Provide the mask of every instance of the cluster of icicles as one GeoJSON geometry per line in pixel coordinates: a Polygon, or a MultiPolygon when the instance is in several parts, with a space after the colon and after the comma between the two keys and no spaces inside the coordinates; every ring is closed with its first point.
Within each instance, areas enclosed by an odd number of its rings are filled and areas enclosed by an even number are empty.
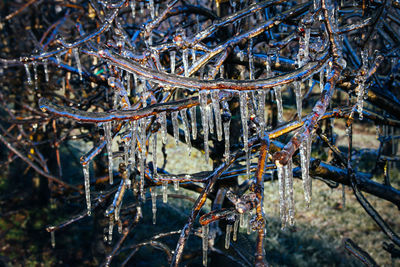
{"type": "MultiPolygon", "coordinates": [[[[230,120],[222,120],[220,105],[226,109],[228,103],[220,102],[219,91],[199,91],[201,119],[204,141],[205,160],[209,161],[208,137],[215,125],[217,138],[220,142],[225,137],[225,159],[229,161],[230,151],[229,137],[230,133],[230,120]]],[[[129,122],[130,132],[127,138],[124,155],[125,163],[132,172],[137,165],[140,174],[138,184],[141,201],[146,201],[145,180],[147,148],[146,144],[147,138],[146,129],[150,121],[147,117],[136,121],[129,122]]],[[[286,166],[277,165],[279,181],[280,211],[283,227],[285,227],[287,220],[291,226],[294,222],[294,209],[292,163],[291,159],[286,166]]],[[[174,139],[177,145],[179,141],[179,116],[180,116],[188,152],[190,155],[191,147],[191,138],[196,139],[198,134],[196,118],[196,107],[171,112],[170,116],[172,124],[174,139]]],[[[249,134],[248,124],[249,118],[248,102],[250,92],[240,91],[239,96],[244,148],[246,155],[247,174],[250,178],[250,151],[248,146],[249,134]]],[[[306,202],[309,203],[311,198],[311,179],[308,172],[311,150],[311,139],[300,145],[300,154],[306,202]]],[[[104,130],[108,158],[109,182],[113,183],[113,156],[112,148],[113,132],[112,121],[101,124],[104,130]]],[[[91,215],[89,163],[83,166],[85,189],[88,215],[91,215]]],[[[151,140],[153,168],[153,177],[157,182],[157,133],[152,133],[151,140]]],[[[163,112],[157,115],[157,120],[159,124],[163,143],[167,143],[167,113],[163,112]]],[[[122,201],[115,205],[119,196],[115,196],[115,200],[112,205],[115,214],[110,219],[109,234],[108,241],[111,242],[114,220],[118,222],[119,218],[118,214],[122,201]]],[[[265,95],[263,90],[258,99],[258,108],[256,112],[259,117],[260,121],[264,122],[265,100],[265,95]]],[[[157,190],[151,187],[150,191],[152,203],[153,223],[156,224],[157,200],[157,190]]],[[[168,181],[162,180],[162,202],[167,203],[168,193],[168,181]]],[[[228,224],[226,247],[229,247],[230,231],[232,226],[228,224]]],[[[132,185],[128,178],[120,183],[128,188],[132,185]]],[[[234,230],[233,239],[235,242],[238,224],[234,223],[234,230]]],[[[277,101],[280,96],[280,89],[275,89],[277,101]]],[[[174,181],[175,190],[179,189],[179,181],[174,181]]],[[[203,249],[207,250],[208,241],[203,241],[203,249]]],[[[259,134],[264,135],[264,130],[260,130],[259,134]]],[[[249,222],[246,227],[250,229],[249,222]]],[[[278,100],[282,104],[282,99],[278,100]]],[[[204,238],[208,238],[205,234],[204,238]]]]}
{"type": "MultiPolygon", "coordinates": [[[[224,138],[225,148],[224,156],[225,160],[229,160],[230,152],[230,119],[222,119],[221,106],[224,112],[229,112],[228,103],[224,100],[220,102],[219,90],[209,91],[203,90],[199,92],[202,132],[204,139],[205,161],[209,162],[209,134],[213,134],[215,127],[218,142],[224,138]]],[[[148,117],[127,123],[130,128],[130,133],[126,138],[124,159],[129,173],[137,166],[139,171],[139,189],[133,187],[131,181],[127,178],[122,180],[120,187],[138,190],[142,201],[146,201],[144,183],[146,167],[147,148],[146,143],[148,137],[146,131],[150,121],[148,117]]],[[[259,133],[262,138],[265,131],[265,100],[266,92],[263,90],[255,92],[238,91],[242,126],[243,147],[246,154],[246,164],[247,176],[250,177],[250,161],[251,155],[248,144],[249,136],[248,124],[250,115],[249,104],[249,99],[256,96],[256,115],[260,123],[259,133]]],[[[292,163],[291,159],[286,166],[277,165],[280,201],[280,214],[282,222],[282,227],[294,224],[294,209],[292,163]]],[[[196,139],[198,134],[196,118],[196,106],[188,109],[177,110],[170,113],[173,129],[173,136],[177,145],[179,141],[179,116],[180,116],[188,152],[190,155],[191,147],[191,138],[196,139]]],[[[309,205],[311,198],[311,179],[308,172],[311,152],[311,140],[308,140],[300,145],[300,154],[305,195],[306,201],[309,205]]],[[[123,192],[119,189],[111,207],[106,213],[110,218],[107,241],[111,242],[114,223],[117,222],[119,231],[122,232],[122,225],[119,219],[119,213],[122,203],[123,192]]],[[[113,172],[114,168],[112,146],[113,136],[113,121],[102,123],[104,131],[108,161],[109,181],[113,185],[113,172]]],[[[90,163],[86,163],[83,168],[87,213],[91,216],[90,180],[89,167],[90,163]]],[[[123,98],[131,93],[130,83],[131,73],[126,73],[125,78],[126,90],[115,92],[113,101],[114,109],[118,108],[118,97],[123,98]]],[[[278,122],[284,124],[281,86],[276,86],[274,90],[278,113],[278,122]]],[[[157,115],[157,120],[161,127],[162,143],[167,144],[167,113],[163,112],[157,115]]],[[[152,133],[152,145],[153,177],[157,182],[157,133],[152,133]]],[[[294,88],[296,99],[298,118],[301,119],[302,109],[301,82],[294,82],[294,88]]],[[[308,57],[309,41],[309,34],[306,34],[299,52],[299,58],[301,66],[308,57]]],[[[133,95],[135,89],[140,87],[139,80],[142,86],[141,98],[144,106],[146,106],[146,80],[139,78],[133,73],[134,82],[133,95]]],[[[152,203],[153,223],[156,224],[157,200],[157,191],[151,187],[150,192],[152,203]]],[[[182,54],[183,67],[185,76],[189,76],[188,50],[186,48],[182,54]]],[[[249,48],[249,76],[252,80],[254,76],[254,60],[252,50],[249,48]]],[[[77,47],[72,50],[80,77],[82,80],[82,70],[77,47]]],[[[162,185],[162,199],[165,204],[168,198],[168,181],[160,181],[162,185]]],[[[171,73],[175,73],[176,67],[176,52],[172,51],[170,55],[171,63],[170,69],[171,73]]],[[[208,226],[204,226],[203,250],[207,255],[208,226]]],[[[226,232],[227,236],[226,247],[229,247],[230,233],[233,226],[228,224],[226,232]]],[[[33,84],[28,64],[24,64],[28,79],[28,84],[33,84]]],[[[267,77],[272,76],[269,56],[266,63],[267,77]]],[[[323,88],[325,73],[324,67],[320,72],[320,87],[323,88]]],[[[37,63],[32,63],[33,67],[35,84],[37,84],[37,63]]],[[[241,226],[247,225],[248,232],[250,232],[250,223],[245,223],[242,214],[240,218],[241,226]]],[[[46,82],[48,80],[48,73],[47,62],[43,63],[46,82]]],[[[238,225],[235,221],[233,238],[235,242],[238,225]]],[[[174,181],[175,190],[179,189],[179,181],[174,181]]],[[[115,79],[109,79],[110,86],[114,87],[115,79]]],[[[57,60],[60,65],[61,59],[58,55],[57,60]]],[[[192,50],[192,59],[196,57],[192,50]]],[[[205,264],[207,260],[205,255],[205,264]]]]}

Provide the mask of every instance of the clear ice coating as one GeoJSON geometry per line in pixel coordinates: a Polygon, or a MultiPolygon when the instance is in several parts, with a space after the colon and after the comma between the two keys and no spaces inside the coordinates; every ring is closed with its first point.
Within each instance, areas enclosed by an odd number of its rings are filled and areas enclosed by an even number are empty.
{"type": "Polygon", "coordinates": [[[161,126],[162,140],[163,144],[166,144],[167,142],[167,125],[166,112],[163,112],[159,113],[159,118],[161,126]]]}
{"type": "Polygon", "coordinates": [[[286,213],[286,205],[285,178],[286,176],[284,167],[282,166],[277,162],[276,164],[277,166],[278,175],[279,195],[280,198],[279,203],[280,211],[281,227],[283,230],[286,226],[286,220],[287,222],[286,213]]]}
{"type": "Polygon", "coordinates": [[[280,124],[284,122],[283,113],[283,107],[281,91],[281,86],[277,86],[273,88],[275,89],[274,90],[277,104],[278,118],[277,117],[279,125],[280,124]]]}
{"type": "Polygon", "coordinates": [[[250,162],[248,144],[248,119],[247,98],[247,92],[243,91],[239,91],[240,108],[241,118],[243,130],[243,143],[244,149],[246,153],[247,176],[250,176],[250,162]]]}
{"type": "Polygon", "coordinates": [[[167,203],[168,201],[168,181],[162,181],[162,189],[163,199],[163,203],[167,203]]]}
{"type": "Polygon", "coordinates": [[[80,77],[80,80],[82,80],[82,69],[81,62],[79,56],[78,48],[73,48],[72,50],[74,57],[75,60],[77,65],[78,73],[80,77]]]}
{"type": "Polygon", "coordinates": [[[153,178],[156,178],[158,174],[157,169],[157,133],[153,133],[153,140],[152,145],[153,145],[152,149],[153,165],[153,178]]]}
{"type": "Polygon", "coordinates": [[[31,76],[31,73],[29,69],[29,65],[26,63],[25,62],[24,66],[26,73],[27,77],[27,81],[29,85],[32,85],[33,84],[31,76]]]}
{"type": "Polygon", "coordinates": [[[196,140],[197,138],[197,130],[196,113],[196,106],[193,107],[189,109],[191,120],[192,132],[192,136],[193,140],[196,140]]]}
{"type": "Polygon", "coordinates": [[[113,164],[112,145],[112,136],[111,129],[112,131],[111,121],[108,121],[103,124],[106,142],[106,147],[107,151],[108,159],[109,180],[110,184],[113,184],[113,164]]]}
{"type": "Polygon", "coordinates": [[[242,229],[245,225],[244,214],[244,213],[240,213],[239,218],[239,224],[242,229]]]}
{"type": "Polygon", "coordinates": [[[172,75],[173,74],[175,73],[176,63],[176,51],[170,51],[170,61],[171,67],[170,65],[171,71],[172,75]]]}
{"type": "Polygon", "coordinates": [[[309,138],[305,140],[300,144],[300,154],[301,166],[302,178],[304,190],[305,199],[308,206],[310,205],[311,200],[312,180],[310,176],[309,175],[309,166],[311,150],[311,138],[309,138]]]}
{"type": "Polygon", "coordinates": [[[182,56],[183,63],[184,67],[184,73],[185,77],[189,77],[189,68],[188,53],[188,49],[183,49],[182,56]]]}
{"type": "Polygon", "coordinates": [[[171,113],[171,116],[173,128],[174,141],[175,139],[176,144],[178,144],[179,140],[179,133],[178,116],[179,112],[177,111],[171,113]]]}
{"type": "Polygon", "coordinates": [[[222,141],[222,134],[223,136],[222,127],[222,122],[220,109],[219,98],[219,90],[213,90],[211,93],[211,97],[213,109],[214,110],[215,120],[217,131],[217,135],[218,141],[222,141]]]}
{"type": "Polygon", "coordinates": [[[191,146],[190,129],[189,122],[187,116],[187,110],[185,109],[181,109],[180,112],[183,122],[183,128],[185,136],[185,140],[187,145],[187,149],[190,156],[191,150],[191,146]]]}
{"type": "Polygon", "coordinates": [[[287,218],[290,226],[293,226],[294,224],[295,206],[294,202],[293,183],[292,161],[292,159],[290,159],[287,164],[284,168],[285,168],[284,173],[285,171],[285,183],[288,208],[288,211],[287,218]]]}
{"type": "Polygon", "coordinates": [[[151,188],[151,194],[152,204],[153,224],[156,224],[156,220],[157,206],[157,192],[155,187],[151,188]]]}
{"type": "Polygon", "coordinates": [[[91,214],[91,207],[90,190],[90,182],[89,167],[89,163],[88,163],[84,165],[83,165],[84,183],[85,188],[85,192],[87,208],[87,213],[89,217],[91,214]]]}
{"type": "Polygon", "coordinates": [[[207,266],[207,259],[208,245],[208,241],[209,225],[207,224],[202,226],[202,242],[203,260],[203,266],[207,266]]]}
{"type": "Polygon", "coordinates": [[[239,221],[237,218],[234,223],[233,230],[233,235],[232,239],[235,243],[237,240],[237,234],[239,225],[239,221]]]}
{"type": "Polygon", "coordinates": [[[229,249],[230,245],[230,237],[232,229],[232,225],[231,224],[227,224],[226,227],[225,243],[225,249],[229,249]]]}
{"type": "Polygon", "coordinates": [[[200,107],[201,113],[202,123],[204,138],[204,143],[205,159],[207,163],[209,160],[209,155],[208,138],[209,132],[208,134],[209,127],[208,118],[209,120],[207,109],[207,103],[208,95],[207,91],[206,91],[203,90],[199,92],[200,102],[200,107]]]}
{"type": "Polygon", "coordinates": [[[45,77],[45,81],[48,82],[49,82],[49,79],[48,66],[47,60],[45,60],[43,64],[44,71],[45,77]]]}
{"type": "Polygon", "coordinates": [[[296,101],[297,110],[298,120],[301,121],[302,113],[302,104],[301,87],[301,83],[299,81],[295,81],[297,82],[294,82],[294,87],[295,91],[296,101]]]}

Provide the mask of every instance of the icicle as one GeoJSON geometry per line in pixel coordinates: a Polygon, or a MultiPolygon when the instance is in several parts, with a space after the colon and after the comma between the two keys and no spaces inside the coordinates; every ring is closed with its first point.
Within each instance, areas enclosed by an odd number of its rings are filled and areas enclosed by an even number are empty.
{"type": "Polygon", "coordinates": [[[193,107],[189,109],[191,120],[192,132],[192,136],[193,140],[196,140],[197,138],[197,130],[196,113],[196,106],[193,107]]]}
{"type": "Polygon", "coordinates": [[[226,227],[225,245],[225,249],[229,249],[230,243],[230,237],[232,229],[232,225],[231,224],[227,224],[226,227]]]}
{"type": "Polygon", "coordinates": [[[269,78],[270,78],[272,73],[271,70],[271,59],[269,55],[267,55],[266,64],[265,62],[266,66],[266,77],[269,78]]]}
{"type": "Polygon", "coordinates": [[[250,39],[249,42],[248,49],[249,67],[249,78],[250,80],[254,80],[254,64],[253,47],[253,39],[250,39]]]}
{"type": "Polygon", "coordinates": [[[111,244],[112,242],[114,223],[114,220],[112,216],[110,216],[110,219],[108,233],[108,243],[111,244]]]}
{"type": "Polygon", "coordinates": [[[153,136],[153,146],[152,150],[153,162],[153,178],[156,178],[158,176],[157,167],[157,133],[154,133],[153,136]]]}
{"type": "Polygon", "coordinates": [[[44,71],[45,77],[45,81],[48,82],[49,82],[49,79],[48,66],[47,60],[45,60],[43,64],[44,71]]]}
{"type": "Polygon", "coordinates": [[[213,110],[211,106],[209,105],[207,105],[207,109],[206,107],[208,119],[209,125],[209,130],[210,134],[214,134],[214,123],[213,110]]]}
{"type": "Polygon", "coordinates": [[[136,154],[137,130],[137,121],[132,121],[131,124],[131,141],[130,146],[131,144],[130,152],[130,156],[129,160],[131,165],[131,170],[133,171],[136,164],[136,154]]]}
{"type": "Polygon", "coordinates": [[[159,118],[161,126],[162,140],[163,144],[166,144],[167,142],[167,125],[166,112],[163,112],[159,113],[159,118]]]}
{"type": "Polygon", "coordinates": [[[310,205],[311,197],[311,179],[309,176],[309,161],[310,157],[309,152],[309,148],[311,141],[307,140],[304,140],[300,145],[300,153],[301,167],[303,184],[305,197],[306,202],[308,206],[310,205]]]}
{"type": "Polygon", "coordinates": [[[77,66],[78,71],[80,78],[81,81],[82,79],[82,68],[79,56],[78,49],[79,48],[73,48],[72,50],[77,66]]]}
{"type": "Polygon", "coordinates": [[[120,220],[116,223],[118,223],[118,233],[121,234],[122,234],[122,231],[123,229],[121,221],[120,220]]]}
{"type": "Polygon", "coordinates": [[[178,111],[176,111],[171,113],[173,129],[173,133],[176,144],[178,144],[179,140],[179,133],[178,116],[178,111]]]}
{"type": "Polygon", "coordinates": [[[191,144],[189,122],[187,116],[186,109],[181,109],[180,112],[183,122],[183,128],[185,136],[185,140],[187,145],[187,149],[190,156],[191,153],[191,144]]]}
{"type": "Polygon", "coordinates": [[[276,162],[278,173],[279,194],[280,198],[280,202],[279,207],[280,205],[280,211],[281,227],[283,230],[286,226],[286,220],[287,222],[286,213],[286,204],[285,185],[285,176],[286,178],[285,170],[283,166],[281,166],[279,162],[276,162]]]}
{"type": "Polygon", "coordinates": [[[157,206],[157,194],[156,189],[154,186],[152,189],[151,187],[151,192],[152,206],[153,222],[153,224],[156,224],[156,220],[157,206]]]}
{"type": "Polygon", "coordinates": [[[238,52],[240,53],[238,53],[240,61],[243,61],[244,59],[244,53],[241,49],[241,51],[238,52]]]}
{"type": "Polygon", "coordinates": [[[184,67],[184,73],[185,77],[189,77],[189,70],[188,53],[188,49],[183,49],[182,56],[183,63],[184,67]]]}
{"type": "Polygon", "coordinates": [[[131,10],[132,14],[132,17],[135,18],[136,10],[136,2],[135,0],[131,0],[130,3],[131,10]]]}
{"type": "Polygon", "coordinates": [[[274,88],[275,95],[277,104],[278,118],[278,123],[281,124],[284,122],[283,113],[283,106],[281,92],[281,86],[278,86],[274,88]]]}
{"type": "Polygon", "coordinates": [[[139,4],[140,8],[140,14],[142,14],[143,16],[144,12],[144,5],[145,3],[144,2],[140,2],[139,4]]]}
{"type": "Polygon", "coordinates": [[[305,28],[304,46],[304,51],[303,66],[309,58],[309,49],[310,39],[310,35],[311,29],[308,27],[305,28]]]}
{"type": "MultiPolygon", "coordinates": [[[[357,101],[356,105],[357,107],[357,111],[359,114],[359,119],[362,120],[363,118],[363,106],[365,90],[365,77],[361,76],[359,79],[359,83],[356,89],[357,97],[357,101]]],[[[368,52],[365,48],[365,50],[361,51],[362,63],[362,70],[363,68],[366,72],[368,68],[368,52]]]]}
{"type": "Polygon", "coordinates": [[[113,164],[112,145],[112,135],[111,131],[112,129],[111,125],[111,121],[110,121],[103,123],[105,135],[106,141],[106,146],[109,164],[108,163],[109,176],[109,180],[110,184],[113,184],[113,164]]]}
{"type": "Polygon", "coordinates": [[[154,21],[155,15],[155,13],[154,0],[149,0],[149,7],[152,21],[153,19],[154,21]]]}
{"type": "Polygon", "coordinates": [[[240,213],[239,218],[239,225],[242,229],[244,226],[244,213],[240,213]]]}
{"type": "Polygon", "coordinates": [[[176,61],[176,51],[170,51],[170,56],[171,68],[170,66],[171,70],[172,75],[173,74],[175,73],[176,61]]]}
{"type": "Polygon", "coordinates": [[[285,182],[286,191],[288,207],[288,216],[287,216],[289,223],[290,227],[294,225],[294,218],[295,210],[294,201],[293,186],[293,182],[292,163],[292,159],[290,159],[285,167],[284,166],[285,170],[284,171],[286,175],[285,176],[286,181],[285,182]]]}
{"type": "Polygon", "coordinates": [[[145,195],[144,183],[145,171],[146,149],[146,119],[143,119],[139,121],[140,138],[140,143],[141,153],[139,153],[140,157],[139,156],[140,170],[140,193],[142,201],[146,202],[145,195]]]}
{"type": "Polygon", "coordinates": [[[250,162],[248,144],[248,119],[247,100],[247,92],[241,91],[239,92],[240,104],[240,109],[241,117],[243,132],[243,144],[246,154],[247,176],[250,176],[250,162]]]}
{"type": "Polygon", "coordinates": [[[128,71],[125,75],[126,85],[126,90],[128,94],[128,96],[134,95],[134,90],[131,91],[131,76],[129,72],[128,71]]]}
{"type": "Polygon", "coordinates": [[[258,94],[259,101],[258,99],[258,116],[260,123],[260,137],[262,138],[264,137],[265,125],[265,92],[266,91],[262,90],[258,92],[259,96],[258,94]]]}
{"type": "Polygon", "coordinates": [[[315,0],[313,1],[314,7],[315,12],[318,8],[319,10],[320,4],[320,0],[315,0]]]}
{"type": "Polygon", "coordinates": [[[325,68],[322,68],[319,74],[320,74],[320,87],[321,93],[324,89],[324,80],[325,72],[325,68]]]}
{"type": "Polygon", "coordinates": [[[90,191],[90,182],[89,167],[89,163],[88,163],[84,165],[83,166],[84,182],[85,188],[85,192],[87,208],[87,213],[89,217],[91,214],[91,208],[90,191]]]}
{"type": "Polygon", "coordinates": [[[221,65],[219,71],[221,80],[222,79],[224,79],[224,65],[221,65]]]}
{"type": "Polygon", "coordinates": [[[346,197],[345,190],[345,186],[346,185],[342,184],[342,208],[344,209],[346,205],[346,197]]]}
{"type": "Polygon", "coordinates": [[[298,120],[301,121],[302,113],[302,105],[301,88],[301,83],[297,81],[295,82],[294,83],[295,88],[296,102],[297,110],[298,120]]]}
{"type": "Polygon", "coordinates": [[[207,266],[207,259],[208,245],[209,225],[207,224],[202,226],[202,242],[203,260],[203,266],[207,266]]]}
{"type": "Polygon", "coordinates": [[[228,160],[230,155],[230,120],[228,121],[223,123],[224,132],[225,138],[225,149],[224,156],[225,160],[228,160]]]}
{"type": "Polygon", "coordinates": [[[51,237],[51,244],[52,248],[55,248],[56,243],[55,242],[55,231],[51,231],[50,233],[51,237]]]}
{"type": "Polygon", "coordinates": [[[247,235],[250,235],[251,233],[251,214],[249,210],[248,214],[246,227],[247,229],[247,235]]]}
{"type": "Polygon", "coordinates": [[[219,90],[214,90],[211,92],[211,96],[214,113],[215,117],[215,121],[217,130],[217,135],[218,141],[222,141],[222,124],[220,108],[219,101],[219,90]]]}
{"type": "Polygon", "coordinates": [[[179,191],[179,181],[173,181],[174,186],[174,190],[177,191],[179,191]]]}
{"type": "Polygon", "coordinates": [[[32,85],[33,84],[31,76],[31,73],[29,69],[29,66],[26,62],[24,65],[27,77],[27,81],[29,85],[32,85]]]}
{"type": "Polygon", "coordinates": [[[235,243],[237,240],[237,235],[239,224],[239,220],[236,219],[234,223],[233,230],[233,237],[232,239],[235,243]]]}
{"type": "Polygon", "coordinates": [[[199,92],[200,98],[200,102],[201,108],[200,106],[202,121],[203,132],[204,138],[204,143],[205,159],[208,164],[209,159],[209,155],[208,138],[208,126],[209,128],[207,109],[207,91],[203,90],[199,92]]]}
{"type": "Polygon", "coordinates": [[[192,59],[192,64],[195,64],[196,62],[196,50],[195,49],[191,49],[192,59]]]}
{"type": "Polygon", "coordinates": [[[136,74],[134,72],[133,74],[134,79],[134,83],[135,91],[138,87],[138,79],[136,74]]]}
{"type": "Polygon", "coordinates": [[[168,191],[167,185],[168,187],[168,181],[162,181],[162,187],[163,199],[163,203],[167,203],[168,201],[168,194],[167,189],[168,191]]]}
{"type": "Polygon", "coordinates": [[[33,65],[34,79],[35,90],[39,89],[38,88],[38,75],[37,68],[37,64],[38,63],[34,62],[31,64],[33,65]]]}

